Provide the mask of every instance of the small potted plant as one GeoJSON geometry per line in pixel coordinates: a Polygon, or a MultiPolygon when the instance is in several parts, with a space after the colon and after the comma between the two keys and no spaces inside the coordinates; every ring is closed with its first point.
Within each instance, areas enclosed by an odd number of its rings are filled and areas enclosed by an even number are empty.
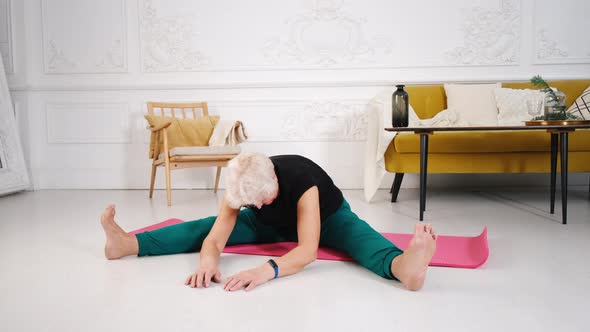
{"type": "Polygon", "coordinates": [[[550,87],[548,83],[539,75],[537,75],[531,78],[531,83],[545,93],[544,108],[544,114],[534,118],[534,120],[576,120],[579,118],[572,114],[566,113],[566,98],[565,94],[550,87]]]}

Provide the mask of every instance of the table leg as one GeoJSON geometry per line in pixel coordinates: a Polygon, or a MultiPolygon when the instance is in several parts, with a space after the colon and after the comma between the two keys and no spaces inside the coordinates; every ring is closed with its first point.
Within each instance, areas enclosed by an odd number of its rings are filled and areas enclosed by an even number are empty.
{"type": "Polygon", "coordinates": [[[428,147],[428,134],[420,134],[421,149],[420,150],[420,221],[423,221],[423,215],[425,210],[426,202],[426,197],[427,175],[427,169],[428,147]]]}
{"type": "Polygon", "coordinates": [[[556,181],[557,154],[558,146],[558,133],[551,133],[551,161],[550,159],[551,167],[550,193],[550,213],[553,214],[554,212],[555,201],[556,181]]]}
{"type": "Polygon", "coordinates": [[[568,180],[568,132],[561,132],[560,135],[561,146],[560,150],[561,168],[561,185],[562,215],[562,224],[567,224],[567,202],[568,180]]]}

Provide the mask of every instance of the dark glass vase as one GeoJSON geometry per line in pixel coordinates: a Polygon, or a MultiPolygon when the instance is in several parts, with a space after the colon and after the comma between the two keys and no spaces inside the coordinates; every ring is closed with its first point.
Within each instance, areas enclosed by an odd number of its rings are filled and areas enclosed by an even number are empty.
{"type": "Polygon", "coordinates": [[[409,98],[407,92],[403,89],[405,85],[396,85],[397,89],[392,96],[392,127],[408,127],[409,117],[409,98]]]}

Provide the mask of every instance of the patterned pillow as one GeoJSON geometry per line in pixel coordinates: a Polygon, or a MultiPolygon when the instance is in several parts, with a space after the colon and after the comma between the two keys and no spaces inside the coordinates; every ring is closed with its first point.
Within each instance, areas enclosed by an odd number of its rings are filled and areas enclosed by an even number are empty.
{"type": "Polygon", "coordinates": [[[533,105],[531,102],[537,101],[539,116],[542,112],[542,105],[544,97],[544,94],[537,90],[523,89],[495,88],[494,93],[498,110],[498,125],[503,126],[512,126],[523,125],[523,122],[531,119],[533,115],[529,114],[528,107],[533,105]]]}
{"type": "Polygon", "coordinates": [[[567,111],[569,113],[577,116],[582,118],[586,120],[590,120],[590,86],[585,89],[582,93],[574,102],[567,111]]]}

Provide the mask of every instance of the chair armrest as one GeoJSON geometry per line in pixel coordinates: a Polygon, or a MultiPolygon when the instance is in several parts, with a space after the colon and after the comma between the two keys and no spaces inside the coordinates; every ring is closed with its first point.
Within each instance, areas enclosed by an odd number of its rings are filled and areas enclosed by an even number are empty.
{"type": "Polygon", "coordinates": [[[167,123],[162,124],[158,126],[153,127],[151,126],[146,127],[146,129],[153,131],[151,132],[156,132],[168,127],[171,125],[171,122],[167,122],[167,123]]]}

